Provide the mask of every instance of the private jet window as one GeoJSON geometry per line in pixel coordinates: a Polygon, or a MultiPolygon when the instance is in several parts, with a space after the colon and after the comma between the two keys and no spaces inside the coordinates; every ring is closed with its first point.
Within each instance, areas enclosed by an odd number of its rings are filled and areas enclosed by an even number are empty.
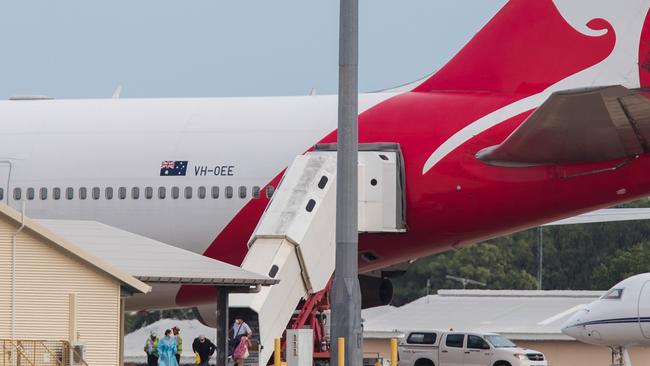
{"type": "Polygon", "coordinates": [[[256,199],[260,198],[260,188],[259,186],[255,186],[253,187],[252,188],[252,197],[256,199]]]}
{"type": "Polygon", "coordinates": [[[119,187],[118,192],[118,196],[120,200],[126,199],[127,194],[127,190],[126,187],[119,187]]]}
{"type": "Polygon", "coordinates": [[[61,196],[61,189],[59,187],[55,187],[54,189],[53,187],[53,197],[55,200],[59,200],[61,196]]]}
{"type": "Polygon", "coordinates": [[[80,199],[83,200],[87,199],[87,188],[85,187],[80,187],[79,190],[78,194],[80,199]]]}
{"type": "Polygon", "coordinates": [[[211,195],[213,199],[218,199],[219,197],[219,187],[217,186],[213,186],[211,189],[211,195]]]}
{"type": "Polygon", "coordinates": [[[35,197],[35,192],[34,188],[31,188],[31,187],[26,190],[27,199],[29,200],[33,200],[35,197]]]}
{"type": "Polygon", "coordinates": [[[113,197],[113,188],[111,187],[106,187],[105,190],[105,197],[107,200],[111,200],[113,197]]]}
{"type": "Polygon", "coordinates": [[[225,197],[229,199],[231,199],[233,196],[233,187],[231,186],[227,186],[225,190],[225,197]]]}
{"type": "Polygon", "coordinates": [[[14,200],[18,201],[21,200],[22,196],[21,188],[16,188],[15,187],[13,197],[14,195],[14,200]]]}
{"type": "Polygon", "coordinates": [[[153,188],[151,187],[145,187],[145,198],[148,199],[152,199],[153,197],[153,188]]]}
{"type": "Polygon", "coordinates": [[[474,349],[490,349],[490,347],[485,340],[480,337],[472,335],[468,335],[467,346],[467,348],[474,349]]]}
{"type": "Polygon", "coordinates": [[[437,336],[437,334],[435,333],[411,333],[406,341],[411,344],[435,344],[437,336]]]}
{"type": "Polygon", "coordinates": [[[66,190],[66,199],[71,200],[74,198],[74,189],[71,187],[67,187],[66,190]]]}
{"type": "Polygon", "coordinates": [[[180,190],[179,187],[174,186],[171,190],[173,200],[174,199],[178,199],[180,194],[180,190]]]}
{"type": "Polygon", "coordinates": [[[266,196],[269,199],[273,196],[275,189],[273,186],[269,185],[270,186],[267,186],[265,190],[266,196]]]}
{"type": "Polygon", "coordinates": [[[46,200],[47,198],[47,192],[48,194],[47,188],[41,188],[39,194],[41,200],[46,200]]]}
{"type": "Polygon", "coordinates": [[[246,198],[247,194],[247,190],[245,186],[240,186],[239,189],[239,197],[243,199],[246,198]]]}
{"type": "Polygon", "coordinates": [[[92,190],[92,197],[94,200],[98,200],[100,197],[100,188],[98,187],[93,187],[92,190]]]}
{"type": "Polygon", "coordinates": [[[191,199],[192,197],[192,187],[188,186],[186,186],[184,190],[184,195],[186,199],[191,199]]]}
{"type": "Polygon", "coordinates": [[[166,187],[159,187],[158,190],[158,198],[161,199],[165,199],[166,197],[166,187]]]}
{"type": "Polygon", "coordinates": [[[463,347],[464,335],[462,334],[448,334],[446,340],[446,346],[448,347],[461,348],[463,347]]]}
{"type": "Polygon", "coordinates": [[[133,187],[131,191],[132,199],[139,199],[140,193],[139,187],[133,187]]]}
{"type": "Polygon", "coordinates": [[[200,186],[199,188],[198,186],[197,194],[198,198],[203,199],[205,199],[206,195],[206,187],[202,186],[200,186]]]}
{"type": "Polygon", "coordinates": [[[4,200],[4,189],[0,187],[0,200],[4,200]]]}
{"type": "Polygon", "coordinates": [[[620,288],[616,288],[611,290],[604,295],[603,295],[602,299],[618,300],[622,298],[622,296],[624,289],[620,288]]]}

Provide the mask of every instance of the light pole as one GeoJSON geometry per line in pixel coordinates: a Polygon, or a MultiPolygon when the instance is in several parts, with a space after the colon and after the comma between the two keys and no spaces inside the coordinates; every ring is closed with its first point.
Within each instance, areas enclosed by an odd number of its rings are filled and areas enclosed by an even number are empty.
{"type": "Polygon", "coordinates": [[[338,366],[338,338],[343,337],[345,341],[344,366],[361,366],[363,354],[362,344],[361,309],[361,296],[358,278],[358,194],[357,190],[358,136],[358,0],[340,0],[339,62],[338,125],[337,154],[336,230],[336,264],[332,292],[332,351],[330,365],[338,366]]]}
{"type": "Polygon", "coordinates": [[[538,267],[537,280],[538,290],[542,290],[543,286],[543,226],[540,226],[538,229],[539,234],[538,239],[538,267]]]}

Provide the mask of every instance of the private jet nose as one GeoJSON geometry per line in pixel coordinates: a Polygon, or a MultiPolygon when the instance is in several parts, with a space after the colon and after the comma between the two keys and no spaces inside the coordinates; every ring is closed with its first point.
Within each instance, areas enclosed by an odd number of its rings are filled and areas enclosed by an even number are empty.
{"type": "Polygon", "coordinates": [[[582,340],[589,336],[585,333],[588,333],[586,329],[585,324],[589,315],[589,309],[584,308],[578,311],[568,318],[566,322],[563,324],[561,329],[563,333],[578,340],[582,340]]]}

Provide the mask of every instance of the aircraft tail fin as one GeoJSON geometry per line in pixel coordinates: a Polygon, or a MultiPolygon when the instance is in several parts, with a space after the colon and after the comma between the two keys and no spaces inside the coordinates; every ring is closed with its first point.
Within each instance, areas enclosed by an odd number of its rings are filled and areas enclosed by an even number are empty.
{"type": "Polygon", "coordinates": [[[622,85],[629,88],[650,87],[650,0],[628,0],[624,1],[600,0],[510,0],[449,63],[428,79],[414,88],[415,92],[448,91],[487,91],[509,93],[536,94],[562,81],[565,89],[606,85],[622,85]]]}

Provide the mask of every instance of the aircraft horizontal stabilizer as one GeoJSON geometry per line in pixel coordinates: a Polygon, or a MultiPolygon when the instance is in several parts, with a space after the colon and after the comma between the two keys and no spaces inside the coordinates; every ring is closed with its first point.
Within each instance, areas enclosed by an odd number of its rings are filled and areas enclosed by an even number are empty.
{"type": "Polygon", "coordinates": [[[621,86],[611,86],[595,88],[556,92],[525,121],[501,144],[484,149],[477,153],[477,158],[489,164],[504,166],[524,166],[554,164],[579,164],[635,157],[650,150],[648,144],[650,140],[650,101],[639,90],[631,90],[621,86]]]}
{"type": "Polygon", "coordinates": [[[585,224],[591,223],[614,222],[642,220],[646,220],[650,219],[650,208],[613,208],[609,209],[603,209],[568,218],[543,225],[544,226],[557,226],[562,225],[585,224]]]}

